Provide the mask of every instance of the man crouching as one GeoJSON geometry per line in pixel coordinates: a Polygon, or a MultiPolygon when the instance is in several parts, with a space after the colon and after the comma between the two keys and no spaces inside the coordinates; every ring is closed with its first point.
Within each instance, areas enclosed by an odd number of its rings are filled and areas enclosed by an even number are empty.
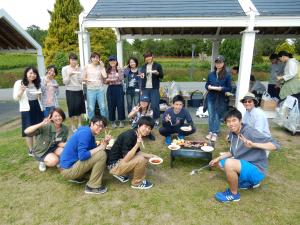
{"type": "Polygon", "coordinates": [[[154,122],[152,118],[148,116],[144,116],[139,119],[137,128],[126,131],[120,134],[111,149],[107,151],[108,160],[107,161],[108,168],[111,174],[116,178],[122,182],[127,182],[129,179],[127,175],[132,171],[133,175],[131,188],[142,189],[149,189],[154,185],[149,181],[145,180],[146,174],[147,165],[149,158],[157,156],[141,152],[140,148],[141,144],[143,147],[143,142],[142,138],[149,135],[154,126],[154,122]]]}
{"type": "Polygon", "coordinates": [[[280,146],[275,140],[268,136],[251,127],[246,124],[242,124],[242,114],[236,108],[227,112],[224,119],[230,131],[229,137],[231,142],[230,151],[214,159],[210,162],[210,166],[215,166],[220,169],[224,170],[230,187],[223,192],[217,192],[214,197],[221,202],[240,201],[240,193],[238,192],[238,188],[245,189],[255,188],[259,186],[261,181],[265,178],[268,165],[267,155],[265,150],[273,151],[274,150],[278,150],[280,146]]]}

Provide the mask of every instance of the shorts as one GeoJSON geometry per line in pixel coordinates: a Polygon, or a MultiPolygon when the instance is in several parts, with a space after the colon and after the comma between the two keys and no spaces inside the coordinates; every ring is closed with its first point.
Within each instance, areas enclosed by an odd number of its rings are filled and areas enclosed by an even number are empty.
{"type": "MultiPolygon", "coordinates": [[[[241,164],[241,170],[239,175],[238,186],[241,187],[253,186],[258,184],[263,180],[265,179],[265,174],[264,174],[254,165],[245,160],[239,160],[241,164]]],[[[224,168],[225,162],[228,159],[224,159],[219,162],[221,168],[224,168]]]]}
{"type": "Polygon", "coordinates": [[[49,154],[52,153],[54,153],[57,148],[57,145],[51,145],[47,151],[41,156],[39,157],[35,155],[36,160],[42,162],[44,162],[45,157],[49,154]]]}

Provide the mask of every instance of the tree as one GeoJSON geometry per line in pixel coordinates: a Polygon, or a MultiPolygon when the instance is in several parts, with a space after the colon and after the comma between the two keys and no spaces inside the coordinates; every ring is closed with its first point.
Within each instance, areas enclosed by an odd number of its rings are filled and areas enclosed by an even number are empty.
{"type": "Polygon", "coordinates": [[[289,44],[286,40],[285,42],[281,44],[276,47],[276,51],[277,53],[281,51],[287,51],[289,53],[294,54],[295,52],[295,45],[291,44],[289,44]]]}
{"type": "Polygon", "coordinates": [[[49,11],[51,20],[46,38],[44,43],[45,45],[44,51],[45,57],[45,61],[46,65],[53,64],[53,60],[55,56],[59,52],[78,52],[78,38],[75,32],[79,29],[78,18],[79,14],[81,13],[83,9],[81,5],[79,0],[56,0],[53,12],[49,11]]]}
{"type": "Polygon", "coordinates": [[[239,63],[241,47],[241,40],[239,39],[225,39],[221,44],[219,53],[225,57],[226,64],[229,65],[235,65],[239,63]]]}
{"type": "Polygon", "coordinates": [[[26,30],[31,36],[32,37],[43,47],[44,47],[44,41],[47,35],[47,30],[43,30],[39,28],[41,27],[34,25],[32,25],[26,28],[28,29],[26,30]]]}
{"type": "Polygon", "coordinates": [[[296,39],[294,43],[295,47],[295,50],[298,55],[300,55],[300,39],[296,39]]]}
{"type": "Polygon", "coordinates": [[[282,39],[274,39],[266,38],[262,38],[260,39],[256,39],[255,44],[255,55],[264,56],[269,56],[276,51],[275,50],[275,49],[277,45],[282,43],[286,40],[282,39]]]}

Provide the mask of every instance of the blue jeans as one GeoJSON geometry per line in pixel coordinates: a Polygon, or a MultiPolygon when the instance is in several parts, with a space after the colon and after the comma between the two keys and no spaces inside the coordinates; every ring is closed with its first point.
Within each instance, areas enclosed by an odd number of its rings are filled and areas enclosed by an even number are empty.
{"type": "Polygon", "coordinates": [[[50,107],[45,107],[43,112],[44,114],[44,116],[45,118],[49,116],[50,112],[56,107],[52,106],[50,107]]]}
{"type": "Polygon", "coordinates": [[[143,89],[142,92],[141,96],[144,95],[149,97],[151,105],[151,109],[153,110],[153,119],[155,120],[159,118],[160,116],[160,110],[159,106],[160,96],[159,89],[152,89],[148,88],[150,89],[143,89]]]}
{"type": "Polygon", "coordinates": [[[209,98],[207,102],[208,106],[208,110],[209,116],[208,120],[209,124],[209,132],[216,133],[217,135],[220,131],[220,121],[225,111],[225,101],[211,101],[209,98]]]}
{"type": "Polygon", "coordinates": [[[105,101],[105,91],[103,86],[102,88],[98,89],[87,89],[87,96],[88,112],[89,121],[90,120],[94,117],[95,113],[95,106],[97,100],[99,107],[101,115],[102,116],[107,117],[107,111],[105,101]]]}
{"type": "Polygon", "coordinates": [[[128,114],[130,113],[133,107],[134,106],[138,105],[139,101],[139,92],[129,92],[131,93],[126,93],[127,104],[128,114]]]}

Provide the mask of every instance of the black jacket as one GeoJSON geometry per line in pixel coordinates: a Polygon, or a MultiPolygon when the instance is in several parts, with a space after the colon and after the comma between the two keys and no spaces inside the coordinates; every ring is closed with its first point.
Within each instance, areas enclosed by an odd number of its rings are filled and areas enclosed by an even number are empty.
{"type": "MultiPolygon", "coordinates": [[[[159,89],[160,80],[163,79],[163,75],[164,76],[162,67],[159,63],[154,62],[153,61],[152,70],[156,70],[160,73],[158,75],[154,74],[152,74],[152,85],[153,89],[159,89]]],[[[141,69],[141,73],[144,73],[145,75],[144,79],[141,79],[141,85],[142,89],[145,89],[147,79],[146,76],[146,70],[147,64],[144,64],[141,69]]]]}

